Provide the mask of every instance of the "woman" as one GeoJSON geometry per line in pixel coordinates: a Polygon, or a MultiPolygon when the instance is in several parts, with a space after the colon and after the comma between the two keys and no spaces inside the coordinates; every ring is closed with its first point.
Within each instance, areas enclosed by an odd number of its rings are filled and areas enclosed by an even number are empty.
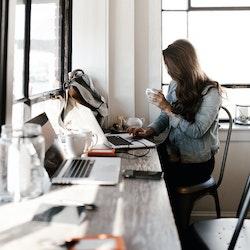
{"type": "Polygon", "coordinates": [[[170,194],[170,198],[174,197],[173,193],[176,186],[185,185],[192,185],[206,181],[210,176],[214,167],[214,155],[217,151],[219,147],[218,130],[218,112],[221,105],[221,91],[218,83],[209,79],[207,75],[201,70],[194,47],[189,41],[180,39],[176,41],[168,46],[163,52],[164,61],[169,74],[172,78],[166,98],[161,91],[156,90],[148,95],[150,102],[161,109],[161,113],[159,117],[146,128],[129,128],[128,132],[138,137],[148,137],[158,135],[167,129],[169,133],[166,141],[161,146],[160,160],[165,174],[165,178],[170,194]]]}

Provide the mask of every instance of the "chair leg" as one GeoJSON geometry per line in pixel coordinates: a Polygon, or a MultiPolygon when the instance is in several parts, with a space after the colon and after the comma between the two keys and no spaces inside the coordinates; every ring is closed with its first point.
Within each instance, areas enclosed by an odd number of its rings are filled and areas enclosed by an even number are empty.
{"type": "Polygon", "coordinates": [[[217,218],[220,218],[221,216],[220,203],[219,202],[218,193],[216,189],[215,192],[212,193],[213,198],[214,197],[216,209],[217,218]]]}

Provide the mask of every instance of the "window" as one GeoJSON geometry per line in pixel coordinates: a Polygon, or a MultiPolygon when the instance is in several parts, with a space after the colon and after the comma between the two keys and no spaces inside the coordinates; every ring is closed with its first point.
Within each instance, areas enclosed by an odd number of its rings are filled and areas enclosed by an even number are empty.
{"type": "Polygon", "coordinates": [[[24,97],[24,84],[23,86],[24,78],[24,54],[25,36],[24,31],[25,33],[25,6],[24,1],[19,0],[21,1],[17,1],[16,8],[15,26],[15,30],[14,39],[15,39],[14,46],[14,77],[13,90],[14,100],[19,99],[24,97]]]}
{"type": "Polygon", "coordinates": [[[249,7],[250,5],[250,1],[248,0],[201,0],[191,0],[191,6],[194,7],[229,7],[249,7]]]}
{"type": "Polygon", "coordinates": [[[51,90],[56,89],[60,87],[60,52],[60,35],[61,31],[60,28],[60,0],[52,0],[50,1],[35,1],[32,5],[31,17],[30,46],[30,65],[29,90],[29,94],[32,95],[37,94],[51,90]]]}
{"type": "Polygon", "coordinates": [[[7,59],[7,40],[8,20],[8,0],[4,0],[0,2],[0,121],[1,125],[5,123],[6,95],[6,83],[7,67],[6,63],[7,59]]]}
{"type": "MultiPolygon", "coordinates": [[[[249,104],[250,86],[250,73],[249,69],[250,47],[250,35],[247,24],[250,23],[250,0],[183,0],[179,1],[171,0],[162,0],[162,49],[166,49],[167,45],[180,38],[188,39],[196,48],[200,63],[203,69],[209,77],[219,82],[224,88],[225,94],[223,100],[223,105],[227,105],[234,117],[235,104],[249,104]]],[[[170,78],[163,66],[162,83],[164,88],[170,82],[170,78]]]]}
{"type": "Polygon", "coordinates": [[[52,103],[48,100],[61,93],[63,83],[67,78],[67,74],[71,69],[71,39],[72,5],[72,0],[18,0],[16,3],[15,42],[14,55],[14,80],[13,87],[14,103],[12,112],[13,124],[19,124],[28,119],[38,110],[44,111],[47,102],[52,103]]]}

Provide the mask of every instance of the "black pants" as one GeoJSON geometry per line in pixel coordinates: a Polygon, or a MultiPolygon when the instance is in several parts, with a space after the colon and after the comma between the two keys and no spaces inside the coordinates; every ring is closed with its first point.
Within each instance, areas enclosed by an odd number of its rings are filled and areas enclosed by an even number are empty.
{"type": "Polygon", "coordinates": [[[178,199],[178,195],[176,191],[178,186],[190,186],[204,182],[209,179],[213,171],[215,161],[213,156],[209,161],[198,163],[191,163],[187,164],[176,162],[172,162],[168,160],[168,157],[164,147],[162,148],[158,148],[158,152],[163,172],[164,172],[164,178],[168,192],[170,201],[175,219],[176,224],[182,244],[182,246],[186,245],[185,232],[180,221],[181,208],[178,199]]]}
{"type": "Polygon", "coordinates": [[[190,163],[186,164],[182,163],[178,163],[167,161],[165,165],[164,163],[163,169],[165,176],[165,180],[169,188],[171,189],[175,188],[179,186],[189,186],[197,184],[204,182],[209,179],[213,171],[214,167],[214,157],[211,158],[211,159],[205,162],[197,163],[190,163]]]}
{"type": "Polygon", "coordinates": [[[205,162],[197,163],[190,163],[184,164],[186,163],[173,162],[169,161],[168,157],[164,143],[158,146],[157,149],[162,169],[165,175],[164,176],[165,180],[167,184],[171,189],[178,186],[188,186],[193,185],[204,182],[204,181],[208,180],[212,173],[214,168],[214,157],[213,157],[209,160],[205,162]]]}

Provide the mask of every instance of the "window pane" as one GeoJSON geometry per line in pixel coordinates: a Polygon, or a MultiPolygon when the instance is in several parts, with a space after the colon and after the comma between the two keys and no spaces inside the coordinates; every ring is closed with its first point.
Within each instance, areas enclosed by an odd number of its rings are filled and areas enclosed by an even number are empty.
{"type": "MultiPolygon", "coordinates": [[[[250,88],[223,88],[223,92],[222,105],[228,108],[233,118],[235,117],[236,105],[237,104],[245,105],[249,105],[250,88]]],[[[226,114],[223,115],[223,114],[224,113],[220,114],[220,119],[224,119],[227,118],[226,114]]]]}
{"type": "MultiPolygon", "coordinates": [[[[169,12],[163,12],[162,15],[162,49],[164,49],[175,40],[183,38],[187,38],[187,13],[183,11],[183,12],[176,11],[173,11],[169,12]]],[[[162,73],[162,79],[163,83],[169,83],[171,79],[167,72],[163,62],[162,73]]]]}
{"type": "Polygon", "coordinates": [[[25,104],[23,103],[17,103],[12,105],[12,124],[13,128],[17,129],[21,127],[24,121],[24,112],[25,104]]]}
{"type": "Polygon", "coordinates": [[[187,10],[187,6],[188,6],[187,2],[189,1],[186,0],[162,0],[162,9],[167,10],[187,10]]]}
{"type": "Polygon", "coordinates": [[[250,0],[191,0],[191,6],[194,7],[245,7],[250,6],[250,0]]]}
{"type": "Polygon", "coordinates": [[[164,49],[171,43],[177,39],[184,38],[188,37],[187,36],[187,14],[188,13],[184,12],[170,11],[172,12],[163,12],[162,15],[162,48],[164,49]]]}
{"type": "Polygon", "coordinates": [[[250,58],[250,34],[248,31],[247,23],[250,23],[250,11],[201,11],[189,12],[189,30],[188,37],[197,50],[201,65],[205,72],[212,78],[218,81],[222,84],[241,83],[245,84],[250,83],[249,58],[250,58]]]}
{"type": "Polygon", "coordinates": [[[13,91],[14,99],[18,99],[23,98],[23,89],[24,81],[23,83],[24,65],[24,34],[25,14],[25,8],[24,1],[18,1],[18,4],[16,5],[15,28],[15,33],[14,54],[14,76],[13,91]]]}
{"type": "Polygon", "coordinates": [[[31,11],[31,29],[30,68],[30,72],[29,95],[32,95],[54,89],[59,88],[60,76],[60,56],[59,52],[60,46],[60,30],[59,26],[60,22],[59,11],[59,0],[55,0],[45,1],[39,1],[35,0],[37,1],[33,1],[31,11]]]}

